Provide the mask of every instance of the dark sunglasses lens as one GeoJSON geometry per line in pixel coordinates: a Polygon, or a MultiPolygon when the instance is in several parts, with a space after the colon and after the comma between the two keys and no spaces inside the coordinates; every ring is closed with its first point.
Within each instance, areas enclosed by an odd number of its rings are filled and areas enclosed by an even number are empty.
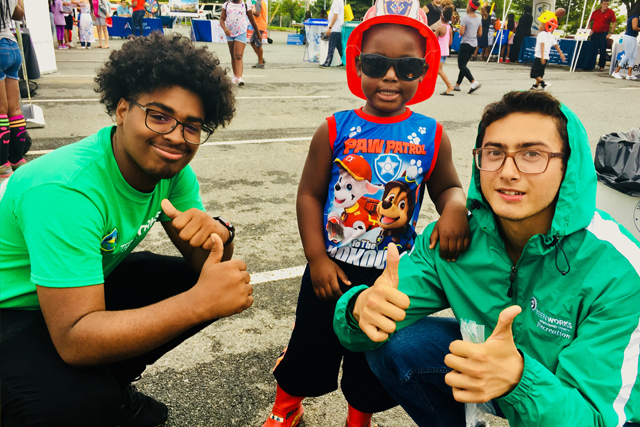
{"type": "Polygon", "coordinates": [[[374,78],[380,77],[385,74],[389,67],[389,62],[387,58],[379,55],[371,55],[362,55],[362,69],[363,73],[369,77],[374,78]]]}
{"type": "Polygon", "coordinates": [[[424,61],[418,58],[403,58],[398,60],[397,69],[397,73],[400,78],[404,80],[411,81],[417,79],[421,77],[424,65],[424,61]]]}

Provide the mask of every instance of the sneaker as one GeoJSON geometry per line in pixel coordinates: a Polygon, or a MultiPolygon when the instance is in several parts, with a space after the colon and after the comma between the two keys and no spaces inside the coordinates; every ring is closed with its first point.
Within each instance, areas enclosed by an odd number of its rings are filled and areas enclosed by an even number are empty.
{"type": "Polygon", "coordinates": [[[69,49],[69,47],[65,45],[60,45],[59,44],[58,49],[69,49]]]}
{"type": "Polygon", "coordinates": [[[612,75],[612,77],[613,77],[617,79],[621,79],[623,78],[618,72],[614,72],[612,75]]]}
{"type": "Polygon", "coordinates": [[[471,83],[471,87],[468,92],[470,94],[474,92],[482,86],[478,81],[474,81],[476,82],[471,83]]]}
{"type": "Polygon", "coordinates": [[[637,80],[637,77],[634,75],[627,75],[626,78],[628,80],[637,80]]]}
{"type": "Polygon", "coordinates": [[[553,85],[550,83],[544,83],[540,86],[542,86],[542,90],[546,91],[550,90],[548,89],[553,85]]]}
{"type": "Polygon", "coordinates": [[[0,166],[0,179],[7,178],[11,176],[13,172],[13,170],[10,163],[8,162],[0,166]]]}
{"type": "Polygon", "coordinates": [[[530,89],[531,90],[539,90],[540,88],[539,86],[534,84],[530,89]]]}
{"type": "Polygon", "coordinates": [[[253,65],[252,68],[265,68],[265,65],[263,64],[257,63],[253,65]]]}
{"type": "Polygon", "coordinates": [[[318,66],[321,68],[326,69],[330,68],[330,65],[322,64],[318,66]]]}
{"type": "Polygon", "coordinates": [[[240,86],[244,86],[245,84],[244,79],[243,81],[242,77],[238,77],[236,83],[240,86]]]}
{"type": "Polygon", "coordinates": [[[508,58],[506,58],[505,63],[511,63],[510,59],[508,58]]]}
{"type": "Polygon", "coordinates": [[[72,43],[70,42],[65,45],[70,48],[75,48],[76,46],[72,43]]]}
{"type": "Polygon", "coordinates": [[[163,424],[168,418],[168,409],[165,404],[156,400],[137,391],[135,386],[128,384],[123,393],[123,402],[120,413],[118,417],[118,425],[121,427],[155,427],[163,424]]]}
{"type": "Polygon", "coordinates": [[[286,414],[274,414],[272,411],[267,420],[262,427],[294,427],[299,425],[303,421],[304,415],[304,409],[301,403],[298,407],[292,410],[286,414]]]}
{"type": "Polygon", "coordinates": [[[23,157],[22,159],[18,161],[18,162],[14,164],[14,163],[9,162],[12,169],[13,170],[15,171],[18,168],[22,166],[27,163],[25,159],[23,157]]]}
{"type": "Polygon", "coordinates": [[[598,67],[598,71],[604,71],[604,67],[598,67]]]}
{"type": "Polygon", "coordinates": [[[461,91],[461,89],[459,85],[455,85],[454,87],[454,91],[461,91]]]}
{"type": "Polygon", "coordinates": [[[344,63],[340,63],[337,67],[343,67],[346,65],[344,63]]]}
{"type": "Polygon", "coordinates": [[[233,84],[237,84],[238,82],[238,78],[237,76],[233,76],[232,78],[232,82],[233,84]]]}

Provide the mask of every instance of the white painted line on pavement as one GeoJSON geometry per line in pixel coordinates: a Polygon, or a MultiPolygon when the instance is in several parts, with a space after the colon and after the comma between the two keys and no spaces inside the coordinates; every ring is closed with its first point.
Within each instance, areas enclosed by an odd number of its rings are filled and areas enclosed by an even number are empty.
{"type": "Polygon", "coordinates": [[[254,96],[240,97],[236,97],[236,99],[300,99],[321,98],[330,98],[330,96],[321,96],[317,95],[319,96],[254,96]]]}
{"type": "MultiPolygon", "coordinates": [[[[236,97],[236,99],[243,99],[247,100],[254,99],[311,99],[326,98],[330,98],[330,96],[323,96],[317,95],[319,96],[256,96],[236,97]]],[[[44,103],[67,102],[96,102],[101,100],[97,98],[93,98],[83,99],[75,98],[73,99],[32,99],[32,103],[44,103]]]]}
{"type": "MultiPolygon", "coordinates": [[[[253,144],[258,144],[274,142],[280,142],[303,141],[310,141],[313,137],[294,137],[290,138],[276,138],[272,139],[250,140],[223,141],[221,142],[209,142],[201,145],[204,146],[215,146],[230,145],[253,144]]],[[[55,150],[32,150],[27,153],[27,155],[43,155],[51,152],[55,150]]]]}
{"type": "Polygon", "coordinates": [[[41,78],[61,77],[73,78],[80,77],[85,77],[83,78],[90,77],[96,77],[96,75],[95,74],[91,75],[75,75],[55,74],[48,74],[46,75],[42,75],[41,78]]]}
{"type": "Polygon", "coordinates": [[[91,99],[83,99],[75,98],[73,99],[45,99],[41,100],[37,99],[32,99],[32,103],[45,103],[64,102],[96,102],[100,100],[99,98],[91,99]]]}
{"type": "Polygon", "coordinates": [[[640,89],[640,87],[627,87],[623,88],[619,88],[622,90],[636,90],[640,89]]]}
{"type": "Polygon", "coordinates": [[[257,144],[275,142],[301,141],[310,141],[313,137],[295,137],[293,138],[278,138],[272,139],[250,140],[224,141],[220,142],[208,142],[201,145],[203,146],[211,146],[230,145],[253,144],[257,144]]]}
{"type": "Polygon", "coordinates": [[[251,274],[251,284],[253,285],[275,281],[299,277],[303,275],[305,269],[305,265],[295,267],[272,271],[251,274]]]}

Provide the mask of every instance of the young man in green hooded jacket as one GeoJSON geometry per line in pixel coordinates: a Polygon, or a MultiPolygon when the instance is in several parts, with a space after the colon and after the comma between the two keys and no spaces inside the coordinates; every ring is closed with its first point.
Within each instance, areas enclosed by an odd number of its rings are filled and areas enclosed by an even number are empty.
{"type": "Polygon", "coordinates": [[[595,208],[596,177],[587,134],[574,113],[545,92],[508,92],[500,102],[489,105],[484,112],[474,154],[475,166],[468,197],[471,247],[454,262],[446,262],[437,256],[438,247],[430,250],[428,239],[433,223],[418,239],[412,252],[400,258],[390,250],[386,270],[373,287],[355,287],[338,301],[333,327],[342,344],[351,351],[367,351],[367,359],[373,371],[419,426],[465,426],[465,413],[462,403],[490,402],[498,415],[506,417],[511,427],[636,426],[640,421],[640,386],[637,381],[640,344],[640,244],[607,214],[595,208]],[[477,343],[462,341],[458,322],[485,328],[477,343]],[[427,316],[450,306],[457,319],[427,316]]]}

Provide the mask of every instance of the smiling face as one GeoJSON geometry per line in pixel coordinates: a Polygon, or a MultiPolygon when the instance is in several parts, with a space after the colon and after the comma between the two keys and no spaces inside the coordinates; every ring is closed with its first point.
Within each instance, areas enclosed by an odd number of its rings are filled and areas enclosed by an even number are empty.
{"type": "MultiPolygon", "coordinates": [[[[424,71],[420,78],[412,81],[407,81],[399,79],[393,66],[391,66],[382,77],[372,78],[365,75],[362,71],[362,65],[359,59],[356,63],[356,71],[361,80],[362,90],[367,99],[363,111],[367,114],[380,117],[389,117],[399,115],[405,112],[407,102],[411,100],[416,93],[420,82],[424,79],[424,71]]],[[[409,57],[424,58],[425,38],[419,34],[418,30],[402,25],[387,25],[383,24],[373,26],[364,34],[361,52],[381,55],[390,58],[398,58],[409,57]]]]}
{"type": "MultiPolygon", "coordinates": [[[[555,210],[555,202],[564,174],[564,166],[561,158],[551,158],[546,171],[540,174],[526,174],[519,171],[512,158],[507,158],[502,167],[494,172],[480,171],[480,180],[482,192],[501,224],[518,222],[522,227],[534,230],[550,228],[555,210]]],[[[513,113],[487,126],[481,147],[495,147],[507,152],[512,152],[528,148],[553,152],[562,152],[563,143],[558,131],[557,125],[553,118],[535,113],[513,113]]]]}
{"type": "MultiPolygon", "coordinates": [[[[113,140],[114,155],[125,180],[133,187],[140,191],[151,191],[160,180],[173,177],[189,163],[196,153],[198,146],[185,142],[182,132],[182,125],[178,124],[172,132],[163,135],[149,129],[145,123],[146,113],[139,107],[121,98],[116,111],[117,130],[113,140]]],[[[204,108],[201,98],[192,92],[177,86],[165,89],[161,89],[139,96],[136,102],[145,107],[171,115],[181,122],[202,125],[204,118],[204,108]]]]}
{"type": "Polygon", "coordinates": [[[379,216],[379,226],[385,230],[402,229],[408,223],[413,212],[413,206],[405,186],[398,185],[393,181],[387,184],[383,198],[377,206],[377,212],[379,216]]]}

